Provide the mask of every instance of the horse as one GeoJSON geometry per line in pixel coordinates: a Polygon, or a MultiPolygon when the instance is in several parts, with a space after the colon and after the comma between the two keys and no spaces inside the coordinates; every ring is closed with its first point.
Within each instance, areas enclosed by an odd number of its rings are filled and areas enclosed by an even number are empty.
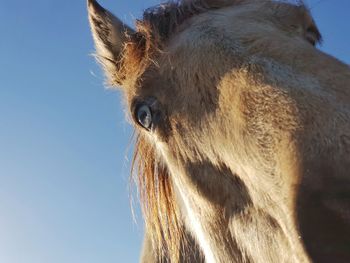
{"type": "Polygon", "coordinates": [[[122,90],[128,115],[136,130],[133,172],[139,191],[146,230],[141,262],[273,263],[290,262],[350,262],[350,66],[316,48],[323,38],[305,3],[267,0],[183,0],[167,2],[146,10],[134,29],[128,26],[94,0],[87,0],[89,19],[96,50],[96,57],[104,70],[109,85],[122,90]]]}

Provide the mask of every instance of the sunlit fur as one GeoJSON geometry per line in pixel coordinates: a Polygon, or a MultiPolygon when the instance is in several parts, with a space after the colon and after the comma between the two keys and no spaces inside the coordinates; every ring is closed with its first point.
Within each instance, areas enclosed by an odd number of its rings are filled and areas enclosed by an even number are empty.
{"type": "Polygon", "coordinates": [[[167,3],[145,12],[143,20],[138,21],[136,33],[124,25],[94,1],[89,0],[89,17],[98,56],[111,85],[122,86],[131,119],[135,121],[137,136],[133,169],[139,187],[146,228],[145,242],[142,262],[286,262],[350,262],[350,67],[314,47],[322,38],[306,7],[302,3],[292,4],[263,0],[191,0],[167,3]],[[156,105],[161,117],[152,131],[144,130],[134,119],[135,101],[146,101],[150,96],[157,99],[156,105]]]}

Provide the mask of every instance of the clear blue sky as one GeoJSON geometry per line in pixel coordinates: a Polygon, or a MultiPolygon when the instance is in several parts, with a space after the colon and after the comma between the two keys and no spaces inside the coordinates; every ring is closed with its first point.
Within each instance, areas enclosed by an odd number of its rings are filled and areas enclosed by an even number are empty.
{"type": "MultiPolygon", "coordinates": [[[[0,263],[132,263],[138,261],[142,235],[142,222],[140,218],[138,225],[133,222],[129,203],[128,184],[129,162],[126,157],[132,131],[129,125],[125,122],[119,92],[104,89],[102,73],[89,54],[94,52],[86,15],[85,0],[64,1],[42,0],[29,1],[17,0],[0,0],[0,180],[0,263]]],[[[309,0],[312,11],[324,36],[324,45],[320,48],[350,64],[350,0],[309,0]]],[[[139,17],[142,9],[155,4],[159,1],[113,0],[99,0],[103,4],[131,25],[133,17],[139,17]]]]}

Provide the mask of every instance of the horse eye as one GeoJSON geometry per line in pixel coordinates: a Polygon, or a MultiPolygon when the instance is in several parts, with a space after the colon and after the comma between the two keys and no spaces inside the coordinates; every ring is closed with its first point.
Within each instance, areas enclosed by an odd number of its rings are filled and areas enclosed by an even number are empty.
{"type": "Polygon", "coordinates": [[[152,128],[152,113],[150,107],[147,105],[141,105],[141,106],[137,108],[136,113],[137,120],[140,125],[146,129],[149,130],[152,128]]]}

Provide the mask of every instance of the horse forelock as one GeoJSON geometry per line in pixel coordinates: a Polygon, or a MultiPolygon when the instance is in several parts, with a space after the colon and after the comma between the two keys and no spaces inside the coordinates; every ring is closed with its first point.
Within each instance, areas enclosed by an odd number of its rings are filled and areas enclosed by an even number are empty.
{"type": "Polygon", "coordinates": [[[271,3],[276,2],[305,7],[305,4],[303,0],[179,0],[177,1],[169,1],[152,7],[145,10],[142,21],[138,21],[140,22],[148,27],[154,37],[163,40],[171,36],[181,24],[186,20],[194,16],[210,10],[227,7],[228,6],[236,6],[241,4],[262,3],[271,3]]]}

